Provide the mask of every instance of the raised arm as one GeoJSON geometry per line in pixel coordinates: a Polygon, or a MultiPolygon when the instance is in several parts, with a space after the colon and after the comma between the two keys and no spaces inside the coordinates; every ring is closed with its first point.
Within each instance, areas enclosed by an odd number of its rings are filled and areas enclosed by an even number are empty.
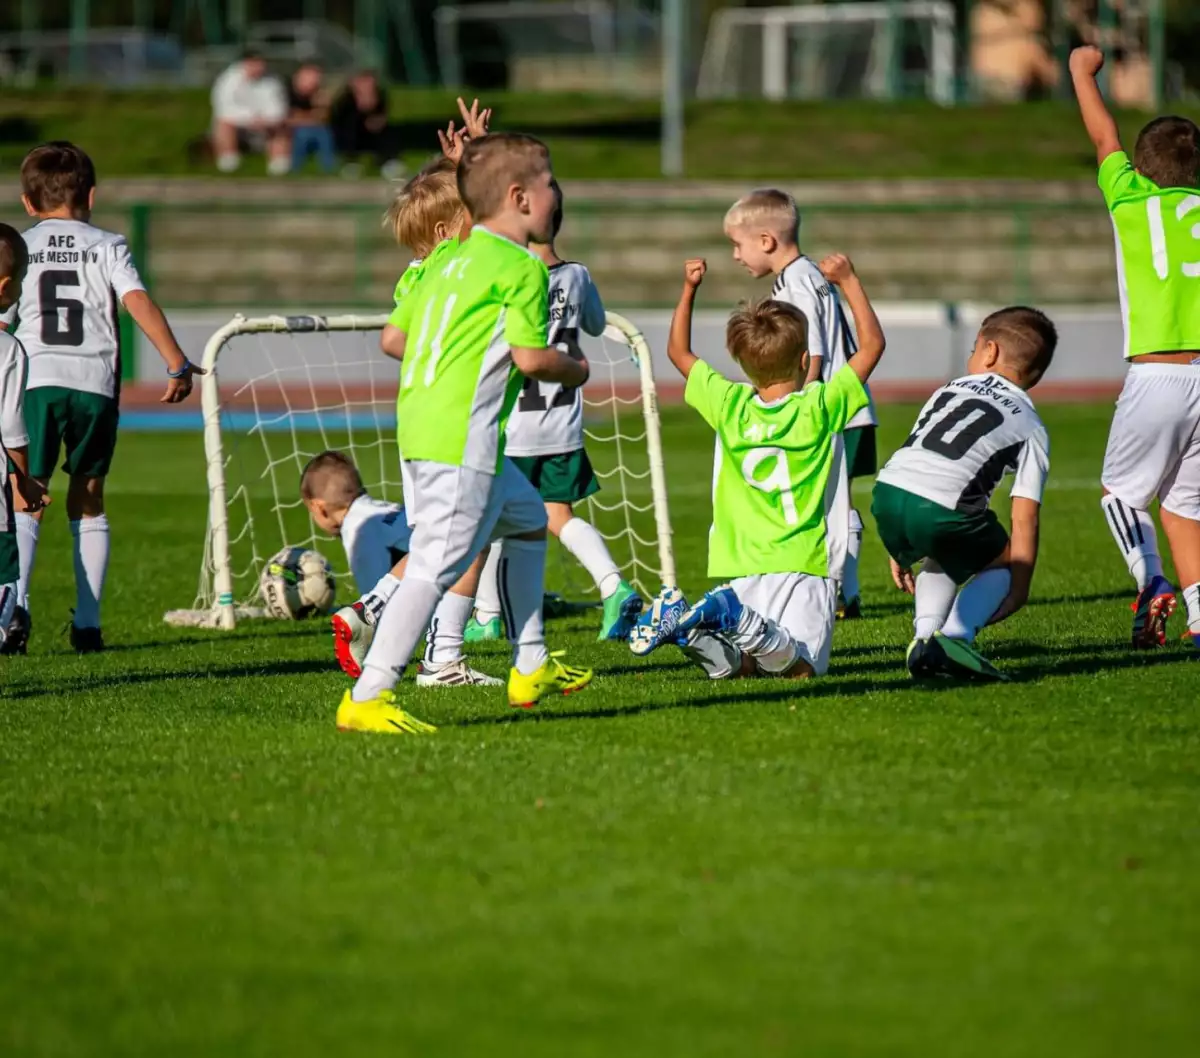
{"type": "Polygon", "coordinates": [[[578,360],[555,348],[538,348],[512,347],[512,358],[519,371],[526,376],[541,381],[559,383],[567,387],[576,388],[585,384],[590,374],[590,369],[586,359],[578,360]]]}
{"type": "Polygon", "coordinates": [[[689,259],[684,265],[684,282],[680,297],[672,318],[668,342],[668,357],[686,380],[699,358],[691,350],[692,317],[696,293],[706,272],[706,261],[702,259],[689,259]]]}
{"type": "Polygon", "coordinates": [[[1009,564],[1011,582],[1008,594],[988,623],[993,624],[1004,620],[1022,608],[1028,599],[1038,553],[1039,533],[1040,503],[1033,499],[1014,496],[1012,500],[1012,529],[1009,550],[1009,564]]]}
{"type": "Polygon", "coordinates": [[[1097,162],[1102,163],[1109,155],[1122,150],[1117,126],[1105,103],[1095,77],[1103,66],[1104,57],[1101,51],[1093,46],[1084,46],[1072,50],[1069,61],[1069,68],[1082,119],[1086,130],[1096,150],[1097,162]]]}
{"type": "Polygon", "coordinates": [[[837,285],[850,308],[859,342],[859,351],[847,361],[862,383],[866,382],[878,364],[886,346],[884,335],[877,316],[849,258],[841,254],[834,254],[821,261],[820,270],[828,281],[837,285]]]}

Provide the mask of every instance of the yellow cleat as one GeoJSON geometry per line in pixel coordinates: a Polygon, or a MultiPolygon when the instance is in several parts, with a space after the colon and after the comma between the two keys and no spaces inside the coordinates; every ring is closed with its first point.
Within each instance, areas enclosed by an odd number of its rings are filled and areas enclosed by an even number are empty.
{"type": "Polygon", "coordinates": [[[571,667],[563,664],[559,659],[564,656],[564,651],[552,652],[546,662],[536,671],[528,675],[523,675],[515,668],[511,669],[508,684],[508,696],[511,707],[531,708],[543,698],[556,694],[568,694],[582,689],[590,683],[594,674],[591,669],[571,667]]]}
{"type": "Polygon", "coordinates": [[[367,702],[358,702],[352,699],[351,691],[347,690],[338,708],[336,722],[338,730],[386,733],[393,734],[431,734],[438,730],[434,726],[423,722],[405,712],[397,706],[394,692],[387,690],[380,692],[379,696],[367,702]]]}

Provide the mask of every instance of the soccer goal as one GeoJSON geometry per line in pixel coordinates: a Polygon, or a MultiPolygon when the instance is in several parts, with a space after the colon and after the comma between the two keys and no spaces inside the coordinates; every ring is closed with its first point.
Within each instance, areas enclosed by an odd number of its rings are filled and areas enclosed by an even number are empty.
{"type": "MultiPolygon", "coordinates": [[[[299,497],[299,477],[304,464],[322,449],[341,449],[353,458],[371,495],[396,502],[402,499],[396,440],[395,401],[400,367],[379,351],[378,336],[387,316],[302,316],[235,317],[210,337],[203,356],[202,406],[209,506],[196,596],[190,608],[170,611],[164,617],[169,624],[230,629],[241,619],[267,616],[258,599],[259,575],[266,559],[285,546],[301,546],[322,552],[336,570],[340,601],[357,597],[341,545],[318,532],[299,497]]],[[[609,312],[604,336],[583,341],[592,376],[584,392],[586,445],[603,487],[582,512],[604,536],[628,580],[647,596],[676,581],[656,390],[650,349],[639,330],[624,317],[609,312]]]]}
{"type": "Polygon", "coordinates": [[[769,99],[892,98],[907,94],[918,94],[947,106],[955,100],[955,8],[946,0],[893,0],[889,2],[840,3],[799,6],[724,8],[713,14],[701,61],[696,92],[702,98],[764,97],[769,99]]]}

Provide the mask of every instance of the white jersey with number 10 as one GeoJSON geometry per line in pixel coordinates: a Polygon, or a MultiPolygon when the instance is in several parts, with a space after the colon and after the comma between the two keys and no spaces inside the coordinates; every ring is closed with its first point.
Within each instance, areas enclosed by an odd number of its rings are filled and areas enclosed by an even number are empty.
{"type": "Polygon", "coordinates": [[[937,390],[922,410],[910,437],[878,473],[876,480],[927,499],[949,509],[972,512],[985,509],[996,486],[1007,471],[1016,472],[1011,496],[1041,501],[1049,469],[1049,437],[1027,393],[998,374],[981,374],[962,377],[937,390]]]}
{"type": "Polygon", "coordinates": [[[28,389],[54,386],[114,397],[119,387],[121,373],[118,334],[118,302],[131,292],[144,289],[124,237],[81,221],[54,219],[42,221],[24,233],[30,261],[19,304],[3,318],[10,324],[15,315],[19,320],[16,335],[28,353],[28,389]]]}
{"type": "MultiPolygon", "coordinates": [[[[537,456],[567,453],[583,448],[583,415],[581,390],[527,378],[507,426],[505,453],[510,456],[537,456]]],[[[548,344],[577,357],[583,356],[579,344],[580,331],[594,337],[601,335],[605,328],[605,311],[598,292],[586,267],[575,262],[563,262],[549,268],[549,311],[548,344]]]]}

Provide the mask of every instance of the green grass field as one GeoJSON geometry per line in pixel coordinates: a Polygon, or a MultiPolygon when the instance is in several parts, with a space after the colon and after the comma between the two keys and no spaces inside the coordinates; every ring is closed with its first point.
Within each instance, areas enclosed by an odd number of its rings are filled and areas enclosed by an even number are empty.
{"type": "MultiPolygon", "coordinates": [[[[36,636],[29,657],[1,659],[0,814],[0,1053],[18,1056],[152,1055],[673,1056],[1179,1056],[1193,1052],[1200,1028],[1200,666],[1179,642],[1150,657],[1126,650],[1129,586],[1095,503],[1108,406],[1046,407],[1054,449],[1042,558],[1030,608],[985,636],[984,647],[1014,678],[1008,686],[927,689],[910,686],[901,665],[909,618],[870,530],[864,554],[867,619],[839,627],[831,676],[811,684],[707,683],[671,650],[641,664],[618,644],[594,645],[591,618],[553,623],[552,641],[598,669],[586,693],[514,716],[493,692],[405,692],[414,712],[441,728],[428,740],[337,735],[332,716],[344,686],[320,623],[213,633],[165,628],[162,611],[191,603],[205,522],[200,438],[128,434],[121,442],[109,500],[115,545],[106,610],[107,655],[74,658],[61,631],[73,600],[68,536],[62,511],[51,511],[34,579],[36,636]]],[[[686,590],[702,588],[711,440],[683,408],[666,417],[677,556],[686,590]]],[[[885,407],[882,451],[892,451],[912,422],[913,407],[885,407]]],[[[479,667],[502,673],[502,650],[477,653],[479,667]]]]}
{"type": "MultiPolygon", "coordinates": [[[[693,101],[687,111],[686,172],[690,178],[763,179],[965,178],[1094,179],[1095,161],[1072,101],[945,108],[923,101],[887,105],[869,102],[776,103],[750,101],[693,101]]],[[[15,173],[28,146],[43,140],[65,138],[81,143],[95,158],[102,182],[113,177],[214,174],[212,162],[189,155],[189,145],[205,134],[211,117],[208,91],[139,92],[85,88],[6,89],[0,97],[0,166],[15,173]]],[[[495,127],[527,131],[543,137],[552,148],[557,173],[565,179],[657,178],[660,174],[659,101],[566,93],[499,93],[488,95],[484,101],[496,107],[495,127]]],[[[435,130],[456,114],[453,91],[407,89],[392,91],[391,117],[401,128],[407,163],[419,166],[436,147],[435,130]]],[[[1149,115],[1130,111],[1119,115],[1123,135],[1130,144],[1149,115]]],[[[266,165],[256,157],[244,167],[243,175],[263,175],[266,165]]],[[[1182,104],[1182,112],[1196,117],[1196,106],[1182,104]]]]}

